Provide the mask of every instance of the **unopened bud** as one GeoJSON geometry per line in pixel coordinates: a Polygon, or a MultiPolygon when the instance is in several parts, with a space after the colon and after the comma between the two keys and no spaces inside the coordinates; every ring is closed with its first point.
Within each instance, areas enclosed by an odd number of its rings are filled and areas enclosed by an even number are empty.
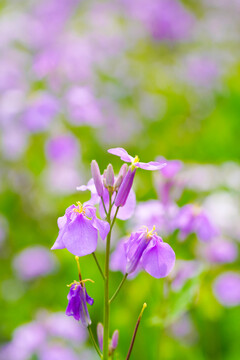
{"type": "Polygon", "coordinates": [[[118,330],[115,330],[112,336],[112,342],[111,346],[113,350],[114,348],[114,351],[117,347],[118,346],[119,332],[118,330]]]}
{"type": "Polygon", "coordinates": [[[97,192],[100,197],[104,196],[103,195],[103,187],[102,180],[98,164],[97,164],[96,160],[93,160],[91,163],[91,169],[92,175],[97,192]]]}
{"type": "Polygon", "coordinates": [[[114,172],[113,168],[111,164],[109,164],[106,171],[106,183],[107,187],[112,187],[114,183],[114,172]]]}
{"type": "Polygon", "coordinates": [[[114,185],[114,188],[117,190],[120,186],[127,172],[127,168],[128,168],[127,164],[123,164],[120,170],[117,178],[114,185]]]}
{"type": "Polygon", "coordinates": [[[125,205],[127,199],[133,183],[134,177],[136,172],[136,168],[132,171],[130,167],[127,173],[122,182],[116,197],[115,202],[116,207],[123,206],[125,205]]]}
{"type": "Polygon", "coordinates": [[[103,348],[103,336],[104,330],[103,325],[102,323],[98,323],[97,326],[97,334],[99,346],[102,352],[103,348]]]}

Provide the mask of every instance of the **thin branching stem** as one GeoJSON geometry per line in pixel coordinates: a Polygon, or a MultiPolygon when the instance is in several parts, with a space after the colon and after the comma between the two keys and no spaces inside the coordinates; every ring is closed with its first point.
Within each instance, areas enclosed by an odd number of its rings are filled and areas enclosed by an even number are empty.
{"type": "Polygon", "coordinates": [[[124,283],[127,278],[128,274],[126,273],[120,283],[115,292],[110,299],[109,301],[110,305],[114,299],[115,299],[118,294],[124,283]]]}
{"type": "Polygon", "coordinates": [[[101,267],[98,260],[96,255],[94,251],[92,254],[98,268],[101,275],[103,279],[104,280],[105,280],[105,276],[101,267]]]}

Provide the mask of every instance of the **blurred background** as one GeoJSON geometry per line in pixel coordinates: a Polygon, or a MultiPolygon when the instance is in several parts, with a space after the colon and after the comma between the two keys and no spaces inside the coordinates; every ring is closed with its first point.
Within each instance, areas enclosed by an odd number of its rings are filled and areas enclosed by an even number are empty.
{"type": "MultiPolygon", "coordinates": [[[[76,360],[93,360],[97,358],[83,328],[75,321],[64,314],[67,303],[68,284],[78,277],[74,257],[66,251],[49,251],[58,234],[57,219],[71,203],[88,201],[90,192],[78,193],[75,188],[90,180],[90,161],[96,158],[102,171],[111,161],[117,174],[122,162],[106,152],[108,148],[120,146],[147,162],[162,156],[169,160],[180,159],[179,168],[172,174],[153,174],[139,170],[134,184],[137,200],[134,216],[127,222],[118,220],[114,233],[113,250],[116,242],[137,227],[154,221],[161,236],[172,246],[176,253],[176,266],[168,278],[157,280],[143,272],[126,284],[112,307],[111,332],[118,328],[121,334],[115,360],[125,358],[137,317],[144,301],[148,303],[137,337],[132,359],[164,360],[187,359],[215,359],[238,360],[240,356],[239,330],[240,312],[240,275],[238,251],[240,238],[240,148],[239,144],[240,130],[240,41],[240,0],[117,0],[113,1],[81,0],[0,0],[0,277],[0,322],[1,360],[76,360]],[[195,229],[184,235],[174,220],[186,204],[198,204],[216,231],[210,239],[195,229]]],[[[94,306],[89,309],[94,330],[98,321],[102,321],[102,281],[92,257],[80,258],[83,276],[94,280],[96,284],[88,284],[88,292],[95,300],[94,306]]],[[[115,271],[111,278],[111,292],[122,278],[121,272],[115,271]]],[[[102,240],[99,239],[98,255],[100,262],[104,261],[102,240]]]]}

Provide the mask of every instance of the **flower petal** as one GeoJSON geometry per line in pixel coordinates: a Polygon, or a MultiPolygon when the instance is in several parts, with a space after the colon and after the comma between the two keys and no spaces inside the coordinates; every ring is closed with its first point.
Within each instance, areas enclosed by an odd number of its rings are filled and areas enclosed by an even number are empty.
{"type": "Polygon", "coordinates": [[[68,226],[64,234],[62,239],[66,248],[68,249],[68,251],[77,256],[84,256],[90,254],[96,250],[97,244],[97,240],[98,236],[97,231],[93,225],[92,226],[92,221],[86,218],[80,213],[68,226]]]}
{"type": "Polygon", "coordinates": [[[169,274],[173,267],[175,262],[175,253],[168,243],[160,242],[156,241],[154,246],[146,249],[142,256],[141,262],[142,266],[145,270],[147,272],[152,276],[156,278],[161,278],[165,277],[169,274]]]}
{"type": "Polygon", "coordinates": [[[105,240],[105,239],[108,234],[110,230],[110,226],[108,222],[101,220],[96,217],[95,216],[92,220],[92,225],[98,230],[100,235],[103,240],[105,240]]]}
{"type": "Polygon", "coordinates": [[[107,151],[112,154],[120,157],[121,159],[122,160],[126,162],[131,162],[135,159],[131,156],[130,156],[126,150],[122,148],[112,148],[107,151]]]}
{"type": "MultiPolygon", "coordinates": [[[[131,189],[128,197],[124,206],[119,208],[118,215],[117,213],[117,218],[121,220],[126,220],[132,217],[133,214],[136,206],[136,197],[134,191],[131,189]]],[[[115,206],[114,207],[115,209],[115,206]]],[[[114,212],[115,214],[115,211],[114,212]]]]}
{"type": "Polygon", "coordinates": [[[151,170],[149,171],[159,170],[166,166],[166,162],[157,162],[151,161],[147,163],[141,162],[137,162],[139,163],[134,164],[135,166],[145,170],[151,170]]]}

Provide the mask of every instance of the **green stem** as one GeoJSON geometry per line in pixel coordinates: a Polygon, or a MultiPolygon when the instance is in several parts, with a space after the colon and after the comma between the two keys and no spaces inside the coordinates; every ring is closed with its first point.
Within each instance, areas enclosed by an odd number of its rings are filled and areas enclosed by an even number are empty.
{"type": "Polygon", "coordinates": [[[111,304],[112,302],[118,294],[125,281],[127,278],[128,274],[126,273],[120,283],[118,287],[112,297],[110,298],[109,303],[111,304]]]}
{"type": "Polygon", "coordinates": [[[92,253],[92,254],[98,268],[100,272],[103,279],[104,280],[105,280],[105,276],[100,265],[96,256],[95,252],[92,253]]]}
{"type": "Polygon", "coordinates": [[[96,342],[91,329],[90,324],[88,327],[89,334],[95,349],[102,360],[102,354],[96,342]]]}
{"type": "Polygon", "coordinates": [[[127,360],[129,360],[133,347],[135,340],[139,325],[144,311],[147,306],[147,305],[148,304],[144,303],[141,311],[136,324],[132,338],[129,349],[126,359],[127,360]]]}
{"type": "Polygon", "coordinates": [[[108,215],[105,205],[103,198],[102,196],[101,199],[103,206],[106,216],[108,216],[108,215]]]}

